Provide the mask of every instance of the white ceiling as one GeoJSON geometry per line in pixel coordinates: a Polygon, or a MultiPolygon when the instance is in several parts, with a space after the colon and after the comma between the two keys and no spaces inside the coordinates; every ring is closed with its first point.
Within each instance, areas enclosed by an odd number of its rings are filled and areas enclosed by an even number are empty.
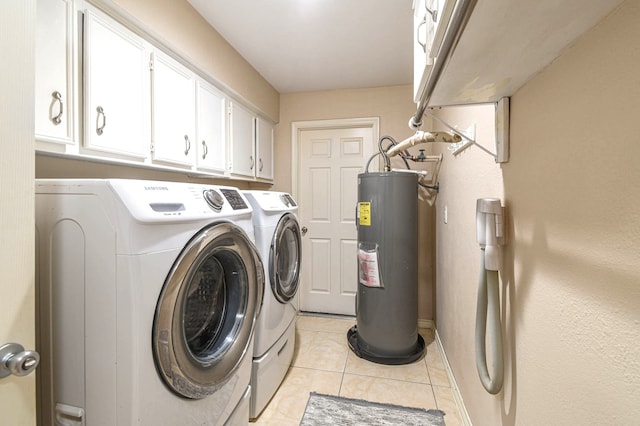
{"type": "Polygon", "coordinates": [[[413,71],[413,33],[412,0],[188,0],[199,13],[280,93],[411,84],[413,71]]]}

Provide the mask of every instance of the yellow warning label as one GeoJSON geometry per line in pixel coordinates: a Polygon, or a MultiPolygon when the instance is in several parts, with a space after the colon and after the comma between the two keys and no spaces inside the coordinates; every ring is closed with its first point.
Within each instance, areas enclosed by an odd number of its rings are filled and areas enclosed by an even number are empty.
{"type": "Polygon", "coordinates": [[[369,202],[359,202],[359,225],[364,226],[371,226],[371,203],[369,202]]]}

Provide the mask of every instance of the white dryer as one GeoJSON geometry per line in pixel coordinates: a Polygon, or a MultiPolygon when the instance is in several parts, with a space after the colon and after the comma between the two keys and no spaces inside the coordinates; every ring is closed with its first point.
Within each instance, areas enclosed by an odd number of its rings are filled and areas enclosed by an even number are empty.
{"type": "Polygon", "coordinates": [[[250,380],[254,330],[264,286],[263,267],[253,241],[252,208],[236,188],[182,183],[128,180],[36,180],[36,204],[38,344],[42,362],[38,371],[39,424],[107,426],[154,425],[246,425],[249,417],[250,380]]]}
{"type": "Polygon", "coordinates": [[[254,209],[253,220],[257,247],[262,258],[265,270],[265,290],[262,309],[257,321],[251,384],[252,392],[250,414],[251,418],[257,418],[274,394],[284,378],[292,360],[295,341],[295,330],[296,306],[294,305],[299,283],[301,255],[301,236],[298,221],[296,216],[298,208],[292,197],[286,193],[271,191],[242,191],[254,209]]]}

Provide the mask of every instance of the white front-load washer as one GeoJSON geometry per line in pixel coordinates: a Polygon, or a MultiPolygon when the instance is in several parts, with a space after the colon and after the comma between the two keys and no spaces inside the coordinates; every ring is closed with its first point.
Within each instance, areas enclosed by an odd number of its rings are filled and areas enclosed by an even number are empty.
{"type": "Polygon", "coordinates": [[[237,188],[182,183],[130,180],[36,180],[37,299],[38,317],[37,339],[42,361],[38,371],[39,424],[104,426],[157,425],[246,425],[249,418],[250,381],[255,323],[261,302],[264,284],[263,266],[253,241],[252,208],[237,188]]]}
{"type": "Polygon", "coordinates": [[[257,247],[261,255],[265,270],[265,289],[262,308],[257,321],[251,384],[251,401],[250,414],[251,418],[257,418],[274,394],[282,382],[290,365],[293,356],[295,341],[295,325],[296,311],[295,298],[299,284],[301,257],[301,238],[300,229],[296,215],[298,208],[292,197],[287,193],[271,191],[242,191],[254,209],[253,220],[257,247]]]}

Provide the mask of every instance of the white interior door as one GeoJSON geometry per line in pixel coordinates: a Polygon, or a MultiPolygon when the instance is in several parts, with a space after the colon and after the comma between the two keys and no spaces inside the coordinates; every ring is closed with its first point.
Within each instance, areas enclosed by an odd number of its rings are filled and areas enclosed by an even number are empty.
{"type": "Polygon", "coordinates": [[[299,219],[301,228],[306,227],[308,231],[302,239],[302,268],[300,293],[300,309],[304,311],[351,315],[355,315],[355,295],[357,291],[357,232],[355,224],[355,215],[357,200],[357,175],[362,172],[367,161],[373,152],[374,142],[377,138],[377,124],[373,126],[341,128],[301,129],[297,132],[298,160],[297,200],[299,204],[299,219]]]}
{"type": "MultiPolygon", "coordinates": [[[[0,18],[0,50],[3,56],[2,77],[0,81],[0,199],[0,292],[0,346],[9,343],[17,343],[29,350],[35,349],[34,274],[34,173],[34,89],[35,65],[34,61],[36,8],[35,0],[3,2],[0,18]]],[[[35,408],[36,404],[35,377],[34,373],[21,377],[13,375],[0,379],[0,425],[36,425],[35,408]]]]}

